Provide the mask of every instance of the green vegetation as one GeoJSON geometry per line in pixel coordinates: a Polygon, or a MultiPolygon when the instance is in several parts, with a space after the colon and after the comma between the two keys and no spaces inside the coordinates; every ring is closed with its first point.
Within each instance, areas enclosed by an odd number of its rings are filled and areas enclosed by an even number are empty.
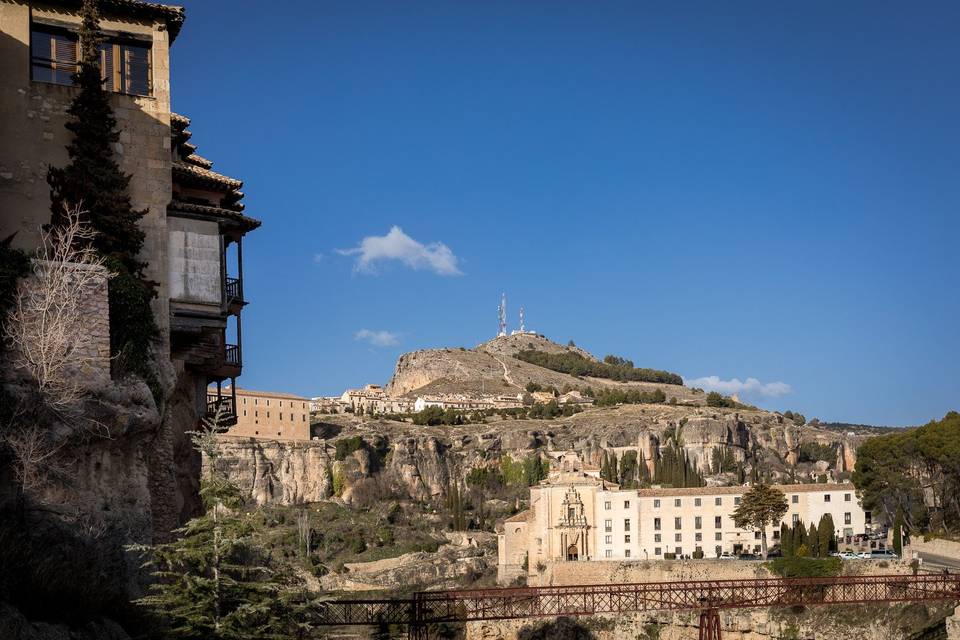
{"type": "Polygon", "coordinates": [[[765,566],[778,576],[788,578],[811,577],[830,577],[838,575],[842,567],[842,560],[836,557],[818,558],[808,558],[797,555],[793,556],[777,558],[769,562],[765,566]]]}
{"type": "Polygon", "coordinates": [[[731,450],[724,446],[722,450],[718,447],[713,449],[711,457],[711,471],[715,474],[737,471],[738,465],[736,460],[731,450]]]}
{"type": "Polygon", "coordinates": [[[74,135],[67,149],[70,161],[64,168],[49,167],[47,177],[51,190],[51,226],[55,227],[65,222],[67,212],[82,206],[83,217],[96,233],[90,243],[106,260],[106,265],[114,275],[108,285],[112,361],[116,375],[132,373],[145,379],[159,404],[161,394],[150,354],[150,346],[159,332],[149,303],[156,295],[157,283],[147,279],[144,273],[146,264],[139,260],[145,237],[138,223],[146,212],[133,209],[128,191],[130,176],[123,173],[113,156],[113,149],[119,138],[116,119],[110,103],[110,93],[103,88],[100,69],[101,41],[97,3],[87,0],[83,6],[83,21],[79,32],[80,56],[74,82],[78,89],[68,110],[69,118],[65,126],[74,135]]]}
{"type": "Polygon", "coordinates": [[[806,423],[806,419],[804,415],[798,412],[793,412],[789,410],[782,414],[784,418],[793,422],[797,426],[801,426],[806,423]]]}
{"type": "Polygon", "coordinates": [[[632,362],[616,356],[607,356],[602,363],[592,361],[575,352],[568,352],[560,354],[554,354],[536,350],[524,350],[515,355],[517,359],[549,369],[578,377],[589,376],[620,381],[636,381],[683,385],[682,377],[677,374],[659,370],[634,367],[632,362]]]}
{"type": "Polygon", "coordinates": [[[335,460],[340,461],[345,460],[347,456],[364,447],[364,440],[359,436],[354,436],[352,437],[344,438],[336,441],[335,446],[335,460]]]}
{"type": "Polygon", "coordinates": [[[685,449],[674,440],[670,445],[661,449],[659,458],[654,463],[654,472],[653,483],[673,487],[695,487],[706,486],[702,475],[697,469],[695,464],[688,460],[685,449]]]}
{"type": "Polygon", "coordinates": [[[666,400],[666,394],[660,389],[656,389],[652,391],[628,390],[622,390],[610,389],[596,392],[595,397],[595,406],[613,406],[619,404],[663,404],[666,400]]]}
{"type": "Polygon", "coordinates": [[[918,428],[894,432],[868,439],[858,448],[856,465],[852,478],[865,509],[891,524],[901,514],[903,536],[924,532],[939,532],[952,533],[960,529],[960,413],[952,411],[938,421],[932,421],[918,428]]]}
{"type": "Polygon", "coordinates": [[[713,407],[730,408],[734,408],[738,405],[734,400],[715,391],[712,391],[707,394],[706,401],[707,406],[713,407]]]}
{"type": "Polygon", "coordinates": [[[761,552],[763,559],[767,559],[767,526],[774,526],[781,521],[789,506],[786,496],[783,492],[769,485],[760,483],[753,485],[742,497],[740,503],[733,512],[732,517],[736,526],[742,529],[761,531],[761,552]]]}
{"type": "Polygon", "coordinates": [[[811,523],[808,528],[801,519],[792,527],[786,523],[781,523],[780,544],[781,552],[784,557],[794,556],[827,558],[838,549],[834,522],[830,514],[824,514],[817,525],[811,523]]]}
{"type": "Polygon", "coordinates": [[[808,442],[801,445],[798,458],[799,462],[814,462],[821,461],[834,462],[836,459],[836,452],[832,445],[813,442],[808,442]]]}

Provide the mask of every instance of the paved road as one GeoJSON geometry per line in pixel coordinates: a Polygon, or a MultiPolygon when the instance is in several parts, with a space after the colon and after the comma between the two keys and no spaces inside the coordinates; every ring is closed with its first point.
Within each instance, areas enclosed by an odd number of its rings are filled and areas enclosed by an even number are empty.
{"type": "Polygon", "coordinates": [[[925,570],[946,568],[952,572],[960,572],[960,558],[949,556],[928,553],[920,551],[918,555],[923,561],[921,567],[925,570]]]}

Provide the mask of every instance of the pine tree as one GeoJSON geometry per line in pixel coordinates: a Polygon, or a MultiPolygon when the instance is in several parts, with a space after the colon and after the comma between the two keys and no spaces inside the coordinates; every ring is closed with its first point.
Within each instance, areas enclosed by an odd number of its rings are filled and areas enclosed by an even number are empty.
{"type": "Polygon", "coordinates": [[[609,480],[612,482],[618,482],[619,480],[618,460],[617,456],[615,452],[611,453],[610,468],[610,475],[609,480]]]}
{"type": "Polygon", "coordinates": [[[188,640],[231,640],[285,637],[300,638],[310,630],[310,612],[316,601],[303,585],[292,578],[286,578],[262,556],[258,520],[242,510],[243,502],[240,491],[217,468],[218,449],[216,421],[206,423],[203,430],[192,435],[197,450],[211,456],[208,473],[201,483],[201,496],[207,512],[193,519],[176,532],[179,537],[173,542],[151,546],[139,545],[129,548],[147,556],[155,581],[150,588],[150,593],[135,602],[155,616],[166,637],[188,640]]]}
{"type": "Polygon", "coordinates": [[[103,86],[100,65],[101,37],[97,1],[84,0],[79,34],[80,52],[77,70],[73,78],[78,90],[68,110],[69,119],[65,126],[74,136],[67,148],[70,161],[64,168],[48,168],[47,181],[51,188],[51,226],[55,227],[65,223],[68,209],[79,207],[95,232],[91,244],[106,260],[106,265],[114,275],[108,283],[112,356],[119,372],[136,372],[154,386],[155,377],[148,364],[150,342],[158,333],[149,301],[156,296],[156,284],[144,276],[145,264],[138,259],[146,235],[137,225],[147,211],[133,209],[128,191],[130,176],[123,173],[113,156],[113,147],[119,140],[116,118],[110,105],[110,96],[103,86]]]}

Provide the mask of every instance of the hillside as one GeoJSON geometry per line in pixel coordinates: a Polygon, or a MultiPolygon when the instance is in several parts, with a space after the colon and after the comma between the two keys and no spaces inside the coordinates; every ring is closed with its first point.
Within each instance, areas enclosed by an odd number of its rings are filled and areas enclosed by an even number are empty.
{"type": "Polygon", "coordinates": [[[601,362],[594,355],[578,347],[560,345],[542,336],[530,333],[497,337],[472,349],[454,348],[422,350],[403,354],[398,360],[394,374],[387,386],[388,393],[397,396],[449,393],[488,394],[517,394],[531,382],[546,387],[552,386],[560,391],[572,389],[630,389],[649,390],[662,389],[668,398],[676,398],[678,402],[693,405],[705,405],[705,395],[682,385],[642,382],[624,382],[589,376],[578,377],[519,360],[516,354],[532,351],[556,355],[575,354],[594,363],[601,362]]]}

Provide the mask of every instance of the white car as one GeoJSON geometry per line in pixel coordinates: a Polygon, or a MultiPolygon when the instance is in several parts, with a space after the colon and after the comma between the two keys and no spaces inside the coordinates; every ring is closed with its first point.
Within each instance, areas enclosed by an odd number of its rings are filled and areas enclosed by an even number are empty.
{"type": "MultiPolygon", "coordinates": [[[[849,551],[845,551],[838,554],[839,557],[843,560],[851,560],[860,559],[864,556],[861,554],[849,551]]],[[[869,554],[866,555],[869,557],[869,554]]]]}

